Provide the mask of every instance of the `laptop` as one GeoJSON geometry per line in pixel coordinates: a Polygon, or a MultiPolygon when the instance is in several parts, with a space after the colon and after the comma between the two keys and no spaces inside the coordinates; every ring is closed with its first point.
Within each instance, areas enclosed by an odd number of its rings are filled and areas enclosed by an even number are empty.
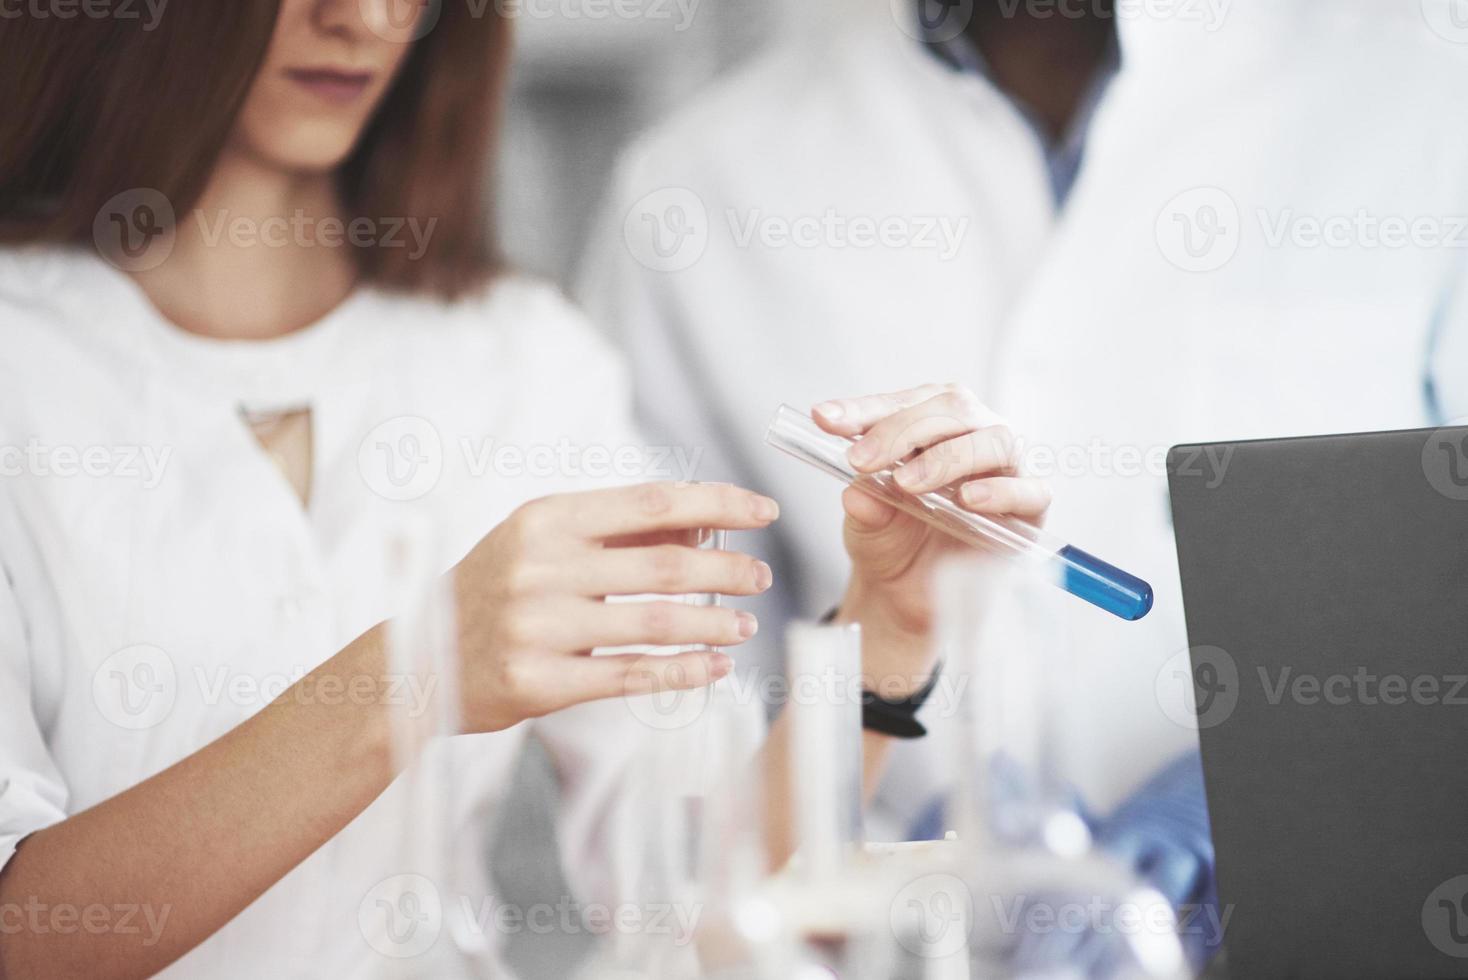
{"type": "Polygon", "coordinates": [[[1169,482],[1188,633],[1196,717],[1216,851],[1229,974],[1236,979],[1468,978],[1468,427],[1178,446],[1168,456],[1169,482]]]}

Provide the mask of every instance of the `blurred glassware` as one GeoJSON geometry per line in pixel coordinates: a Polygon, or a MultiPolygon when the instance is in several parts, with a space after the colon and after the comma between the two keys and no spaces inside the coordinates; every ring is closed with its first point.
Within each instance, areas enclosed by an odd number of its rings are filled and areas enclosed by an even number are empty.
{"type": "Polygon", "coordinates": [[[362,914],[358,919],[368,943],[384,956],[373,976],[469,978],[497,977],[495,943],[473,913],[493,896],[487,853],[490,835],[463,834],[460,829],[472,804],[458,792],[457,766],[464,765],[466,746],[451,737],[459,733],[457,620],[452,578],[435,571],[435,532],[428,519],[402,516],[387,539],[387,578],[395,613],[388,623],[385,666],[391,689],[425,692],[423,700],[405,703],[388,693],[393,757],[399,776],[374,805],[393,807],[402,826],[398,840],[383,843],[396,851],[403,872],[378,884],[363,902],[385,907],[385,915],[362,914]]]}
{"type": "Polygon", "coordinates": [[[870,860],[862,847],[863,759],[861,630],[858,626],[795,623],[787,631],[788,697],[784,708],[789,734],[788,797],[790,804],[788,836],[796,851],[784,869],[772,879],[766,894],[778,918],[777,939],[767,947],[769,964],[780,960],[785,976],[855,980],[887,980],[894,975],[898,952],[885,910],[893,883],[886,863],[870,860]]]}
{"type": "MultiPolygon", "coordinates": [[[[754,764],[767,732],[758,692],[733,674],[706,688],[641,696],[628,706],[643,725],[626,782],[613,848],[627,872],[627,893],[621,898],[636,905],[645,929],[617,930],[579,974],[586,980],[685,980],[715,976],[750,976],[751,943],[769,923],[756,895],[767,871],[761,819],[763,799],[754,764]]],[[[725,550],[726,531],[702,531],[697,538],[698,548],[725,550]]],[[[718,605],[718,595],[696,594],[680,599],[694,605],[718,605]]],[[[670,655],[689,648],[675,647],[650,652],[670,655]]]]}
{"type": "Polygon", "coordinates": [[[1076,793],[1067,784],[1062,754],[1082,733],[1067,730],[1065,705],[1072,645],[1065,608],[1058,608],[1052,588],[1010,567],[971,558],[947,563],[938,574],[938,634],[949,677],[968,679],[951,706],[958,714],[943,755],[953,767],[949,815],[950,839],[909,863],[890,911],[899,944],[923,966],[915,975],[930,978],[1008,978],[1012,980],[1182,980],[1190,976],[1170,902],[1124,866],[1095,848],[1076,793]]]}

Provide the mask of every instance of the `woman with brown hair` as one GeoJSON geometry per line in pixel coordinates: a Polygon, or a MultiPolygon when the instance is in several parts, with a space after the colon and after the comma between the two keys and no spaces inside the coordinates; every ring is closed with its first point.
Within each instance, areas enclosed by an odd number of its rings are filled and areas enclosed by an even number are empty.
{"type": "MultiPolygon", "coordinates": [[[[629,713],[576,704],[708,683],[732,669],[725,653],[757,628],[748,612],[663,601],[606,603],[608,595],[756,594],[771,586],[769,568],[747,555],[691,547],[694,528],[763,528],[777,517],[776,502],[741,488],[675,482],[641,464],[619,360],[551,289],[502,270],[486,240],[485,178],[507,59],[506,23],[488,6],[403,0],[282,0],[278,2],[170,5],[151,30],[127,19],[48,17],[40,7],[4,26],[0,57],[0,243],[0,711],[0,976],[275,975],[362,975],[376,956],[357,931],[358,905],[378,881],[413,869],[396,849],[407,809],[389,745],[394,724],[443,694],[430,683],[405,700],[386,653],[388,632],[408,600],[393,552],[405,542],[452,579],[461,664],[452,705],[464,735],[451,740],[454,798],[474,801],[450,829],[470,835],[502,799],[516,752],[531,728],[549,748],[563,782],[563,842],[580,870],[597,867],[597,815],[609,792],[614,726],[629,713]],[[682,646],[675,656],[588,655],[595,647],[682,646]],[[132,929],[90,914],[132,908],[132,929]]],[[[908,457],[912,491],[973,479],[989,491],[980,510],[1039,516],[1045,488],[1014,474],[1008,438],[966,392],[935,386],[827,404],[817,416],[829,430],[862,438],[871,472],[908,457]]],[[[841,617],[864,625],[864,673],[893,698],[921,687],[932,672],[925,574],[940,546],[919,523],[850,491],[843,499],[853,570],[841,617]]],[[[868,777],[876,776],[887,735],[867,734],[868,777]]],[[[769,773],[779,773],[784,731],[776,725],[769,773]]]]}

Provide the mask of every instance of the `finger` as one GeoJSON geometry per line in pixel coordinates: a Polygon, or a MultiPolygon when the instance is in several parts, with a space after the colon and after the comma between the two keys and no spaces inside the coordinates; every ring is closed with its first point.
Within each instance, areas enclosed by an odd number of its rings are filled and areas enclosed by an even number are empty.
{"type": "Polygon", "coordinates": [[[848,453],[852,465],[861,472],[871,473],[892,467],[917,449],[922,449],[934,443],[996,424],[1001,420],[967,389],[958,388],[945,390],[916,405],[905,408],[874,423],[848,453]]]}
{"type": "Polygon", "coordinates": [[[670,601],[605,602],[580,598],[547,600],[537,605],[520,626],[528,634],[525,639],[541,647],[565,650],[583,650],[601,647],[636,646],[733,646],[744,642],[757,632],[758,622],[752,614],[742,610],[670,601]]]}
{"type": "Polygon", "coordinates": [[[821,427],[832,433],[850,436],[859,435],[880,419],[935,396],[950,386],[935,384],[926,384],[900,391],[826,401],[814,406],[812,417],[821,427]]]}
{"type": "Polygon", "coordinates": [[[845,512],[860,530],[867,532],[878,531],[888,526],[899,512],[896,508],[852,485],[843,491],[842,502],[845,512]]]}
{"type": "Polygon", "coordinates": [[[644,695],[662,691],[691,690],[706,686],[729,673],[733,667],[732,658],[716,651],[690,651],[674,655],[625,654],[578,658],[571,672],[573,688],[579,692],[578,700],[644,695]]]}
{"type": "Polygon", "coordinates": [[[1051,492],[1048,484],[1041,479],[1018,477],[992,477],[964,483],[958,491],[959,502],[967,509],[979,513],[1014,516],[1034,520],[1043,515],[1051,503],[1051,492]]]}
{"type": "Polygon", "coordinates": [[[922,493],[946,486],[966,477],[990,475],[1011,476],[1017,473],[1017,447],[1015,438],[1007,426],[990,426],[931,446],[895,469],[894,477],[899,486],[910,493],[922,493]]]}
{"type": "Polygon", "coordinates": [[[880,580],[899,576],[915,562],[930,532],[926,525],[914,519],[904,517],[896,507],[869,497],[852,486],[842,496],[848,517],[843,530],[844,543],[853,563],[872,573],[880,580]],[[871,507],[860,498],[870,501],[871,507]]]}
{"type": "Polygon", "coordinates": [[[669,544],[642,548],[610,548],[563,567],[570,587],[580,594],[589,596],[628,595],[651,593],[670,595],[705,593],[748,596],[762,593],[772,585],[772,571],[765,562],[738,552],[704,550],[669,544]]]}
{"type": "Polygon", "coordinates": [[[697,528],[754,529],[765,527],[778,517],[779,509],[774,500],[748,490],[723,484],[696,484],[663,482],[558,495],[539,502],[546,505],[544,520],[554,521],[580,536],[593,539],[614,538],[643,533],[697,528]]]}

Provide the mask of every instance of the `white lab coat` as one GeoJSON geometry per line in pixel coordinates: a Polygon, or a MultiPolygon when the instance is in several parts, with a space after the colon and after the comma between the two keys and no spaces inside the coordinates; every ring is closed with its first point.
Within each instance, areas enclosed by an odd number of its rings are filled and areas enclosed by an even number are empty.
{"type": "MultiPolygon", "coordinates": [[[[799,585],[800,611],[812,616],[838,599],[844,576],[834,482],[760,445],[773,407],[942,380],[970,384],[1026,438],[1032,463],[1048,449],[1068,462],[1047,467],[1057,494],[1048,526],[1088,550],[1149,579],[1158,590],[1155,612],[1133,625],[1073,603],[1081,641],[1063,712],[1079,743],[1068,775],[1103,808],[1197,739],[1177,718],[1187,679],[1164,666],[1186,643],[1161,457],[1176,442],[1417,426],[1468,411],[1465,343],[1458,328],[1468,195],[1468,109],[1453,95],[1468,78],[1468,49],[1433,31],[1416,4],[1256,2],[1230,4],[1222,21],[1124,15],[1119,22],[1123,65],[1095,116],[1080,177],[1062,213],[1053,207],[1040,146],[1016,109],[986,80],[949,71],[898,26],[885,2],[827,11],[827,29],[777,47],[637,142],[623,160],[607,220],[583,270],[581,300],[631,351],[642,415],[654,434],[704,451],[704,476],[748,483],[781,499],[777,577],[799,585]],[[1327,221],[1335,245],[1312,245],[1311,222],[1357,215],[1418,220],[1447,242],[1391,245],[1327,221]],[[876,243],[805,223],[801,245],[782,239],[782,221],[831,215],[876,223],[876,243]],[[941,222],[961,231],[956,248],[943,241],[941,222]]],[[[906,746],[882,796],[896,831],[934,790],[921,745],[906,746]]]]}
{"type": "MultiPolygon", "coordinates": [[[[552,289],[513,278],[454,304],[363,289],[309,328],[269,342],[229,342],[189,335],[166,323],[127,277],[85,252],[0,250],[0,498],[0,868],[23,837],[121,792],[230,731],[366,629],[412,606],[416,563],[432,576],[446,570],[520,503],[547,494],[673,474],[615,470],[617,453],[641,467],[621,362],[552,289]],[[313,413],[313,474],[310,506],[304,507],[240,419],[240,409],[303,406],[313,413]]],[[[404,962],[436,976],[453,975],[452,933],[491,960],[505,935],[484,862],[522,745],[532,732],[544,743],[563,783],[559,840],[580,899],[626,898],[613,884],[612,813],[619,779],[645,728],[622,698],[563,712],[500,732],[454,738],[399,779],[347,826],[225,926],[164,972],[171,976],[370,976],[393,972],[404,962]]],[[[433,719],[432,672],[394,668],[392,698],[402,718],[433,719]]],[[[350,692],[304,687],[302,697],[340,704],[350,692]]]]}

